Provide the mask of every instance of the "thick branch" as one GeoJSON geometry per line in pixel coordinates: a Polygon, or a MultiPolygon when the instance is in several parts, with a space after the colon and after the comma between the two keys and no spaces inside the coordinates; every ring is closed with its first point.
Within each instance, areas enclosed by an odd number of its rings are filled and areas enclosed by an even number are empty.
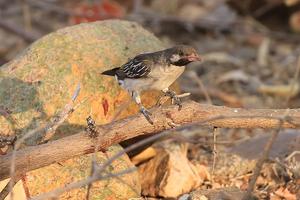
{"type": "MultiPolygon", "coordinates": [[[[282,123],[282,128],[300,128],[300,118],[300,109],[292,109],[288,110],[284,109],[245,109],[231,108],[220,106],[202,105],[191,101],[183,104],[183,109],[179,112],[177,106],[169,106],[162,108],[155,108],[151,110],[154,125],[149,124],[142,115],[133,116],[116,122],[98,127],[99,136],[96,138],[90,138],[85,131],[61,139],[37,146],[27,147],[18,151],[16,157],[16,170],[17,174],[21,174],[31,170],[46,166],[53,163],[63,161],[73,157],[93,152],[96,139],[100,149],[104,149],[112,145],[137,136],[160,132],[171,128],[170,124],[182,125],[199,122],[206,122],[202,124],[216,127],[231,128],[278,128],[279,119],[286,115],[286,121],[282,123]]],[[[11,154],[0,156],[0,181],[9,177],[9,173],[11,160],[11,154]]]]}

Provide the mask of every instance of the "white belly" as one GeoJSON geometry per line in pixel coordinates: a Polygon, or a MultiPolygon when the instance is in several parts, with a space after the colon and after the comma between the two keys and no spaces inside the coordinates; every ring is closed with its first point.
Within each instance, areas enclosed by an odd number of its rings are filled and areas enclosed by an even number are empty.
{"type": "Polygon", "coordinates": [[[149,74],[149,76],[156,80],[154,82],[151,86],[151,89],[162,90],[167,88],[173,83],[174,83],[177,78],[184,72],[185,68],[183,65],[182,67],[176,66],[170,66],[167,68],[160,68],[156,71],[152,71],[154,72],[149,74]]]}
{"type": "Polygon", "coordinates": [[[157,67],[151,71],[149,75],[145,78],[131,79],[125,79],[121,85],[127,90],[130,92],[131,91],[135,91],[140,92],[144,90],[152,89],[157,90],[162,90],[167,88],[184,72],[185,68],[184,66],[180,67],[176,66],[170,66],[166,68],[158,67],[157,67]]]}

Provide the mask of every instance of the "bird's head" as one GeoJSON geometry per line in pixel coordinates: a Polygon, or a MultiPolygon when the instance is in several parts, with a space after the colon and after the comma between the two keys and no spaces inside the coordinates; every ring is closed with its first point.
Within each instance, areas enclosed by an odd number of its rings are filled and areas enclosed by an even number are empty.
{"type": "Polygon", "coordinates": [[[199,61],[201,61],[201,59],[196,50],[192,47],[184,45],[180,45],[167,49],[166,50],[166,54],[167,60],[170,64],[178,66],[184,66],[192,62],[199,61]]]}

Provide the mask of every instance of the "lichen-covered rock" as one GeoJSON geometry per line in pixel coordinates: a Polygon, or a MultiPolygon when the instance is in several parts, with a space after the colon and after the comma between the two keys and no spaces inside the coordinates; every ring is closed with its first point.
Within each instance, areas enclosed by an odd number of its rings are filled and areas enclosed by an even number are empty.
{"type": "MultiPolygon", "coordinates": [[[[136,23],[117,20],[109,20],[100,22],[88,23],[65,28],[45,36],[34,43],[20,55],[0,68],[0,134],[15,134],[19,136],[48,122],[50,118],[59,113],[70,100],[79,83],[81,88],[76,104],[86,99],[57,131],[56,137],[62,137],[63,135],[75,133],[85,128],[86,124],[86,117],[91,116],[95,120],[97,125],[107,123],[113,119],[119,108],[130,99],[127,93],[121,89],[113,78],[101,75],[102,71],[119,66],[138,53],[158,50],[163,48],[162,44],[155,36],[144,29],[136,23]]],[[[59,163],[63,166],[56,164],[27,173],[29,194],[34,195],[62,186],[67,183],[86,178],[89,174],[90,154],[59,163]]],[[[101,183],[93,184],[91,195],[92,199],[128,199],[128,197],[137,197],[140,193],[140,184],[136,172],[129,175],[124,182],[114,179],[101,183]]],[[[119,159],[113,168],[114,173],[133,166],[126,156],[119,159]]],[[[82,188],[63,195],[62,199],[83,199],[86,190],[82,188]]],[[[151,91],[141,97],[147,107],[154,104],[159,93],[151,91]]],[[[137,112],[137,107],[133,103],[119,116],[124,116],[137,112]]],[[[26,144],[33,144],[37,143],[37,137],[32,137],[26,144]]],[[[114,151],[108,154],[112,154],[121,148],[112,147],[114,151]]],[[[104,161],[103,154],[101,157],[99,161],[104,161]]]]}
{"type": "MultiPolygon", "coordinates": [[[[59,188],[63,187],[67,184],[82,180],[88,178],[91,174],[92,154],[86,156],[82,156],[68,160],[60,164],[53,164],[42,169],[35,170],[27,173],[26,176],[26,182],[31,196],[35,196],[59,188]]],[[[97,199],[101,200],[105,199],[114,200],[126,200],[130,198],[135,198],[140,196],[141,188],[138,175],[135,171],[134,173],[129,173],[118,177],[94,182],[91,187],[90,192],[90,200],[97,199]]],[[[115,161],[112,165],[107,168],[107,172],[114,174],[130,168],[134,167],[126,154],[115,161]]],[[[59,199],[76,199],[80,200],[85,198],[87,191],[87,187],[83,187],[66,192],[59,197],[59,199]]],[[[116,145],[109,148],[106,153],[96,153],[96,160],[99,164],[105,162],[107,158],[117,153],[123,149],[120,146],[116,145]]]]}
{"type": "MultiPolygon", "coordinates": [[[[70,99],[78,84],[80,84],[81,90],[77,99],[76,104],[87,98],[69,118],[65,124],[58,129],[65,134],[71,133],[85,126],[87,118],[90,114],[97,124],[101,124],[109,122],[114,116],[119,106],[130,99],[127,93],[121,89],[113,78],[101,75],[102,71],[118,66],[122,64],[132,57],[139,53],[158,50],[163,48],[161,43],[154,35],[147,31],[137,24],[132,22],[116,20],[109,20],[100,22],[87,23],[69,27],[59,30],[43,37],[35,42],[20,55],[10,62],[0,68],[0,110],[7,112],[10,116],[0,115],[0,134],[12,134],[16,133],[19,135],[44,123],[52,116],[59,113],[70,99]]],[[[129,111],[122,113],[123,116],[136,112],[136,108],[131,105],[129,111]]],[[[153,105],[155,100],[151,92],[152,98],[146,101],[146,105],[153,105]]],[[[33,137],[29,144],[34,144],[37,139],[33,137]]]]}

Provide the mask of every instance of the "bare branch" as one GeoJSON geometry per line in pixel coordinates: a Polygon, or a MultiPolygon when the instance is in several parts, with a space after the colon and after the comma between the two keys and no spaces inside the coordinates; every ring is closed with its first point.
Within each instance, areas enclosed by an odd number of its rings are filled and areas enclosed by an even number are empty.
{"type": "MultiPolygon", "coordinates": [[[[57,162],[63,161],[76,156],[94,152],[96,143],[98,147],[97,150],[106,148],[112,145],[131,138],[141,135],[151,134],[171,129],[170,120],[173,124],[182,125],[175,129],[183,129],[196,124],[207,125],[216,127],[231,128],[278,128],[278,123],[286,113],[286,109],[253,109],[231,108],[222,106],[202,105],[191,101],[183,103],[183,108],[179,112],[176,106],[168,106],[161,108],[156,108],[152,109],[154,125],[149,124],[141,114],[137,115],[105,125],[97,127],[97,132],[100,134],[95,138],[90,138],[85,131],[54,141],[51,141],[46,144],[35,146],[27,147],[16,152],[16,157],[15,170],[17,174],[22,173],[48,165],[57,162]]],[[[282,124],[282,128],[300,128],[300,109],[290,109],[285,121],[282,124]]],[[[12,157],[11,153],[0,156],[0,181],[9,177],[9,168],[12,157]]]]}

